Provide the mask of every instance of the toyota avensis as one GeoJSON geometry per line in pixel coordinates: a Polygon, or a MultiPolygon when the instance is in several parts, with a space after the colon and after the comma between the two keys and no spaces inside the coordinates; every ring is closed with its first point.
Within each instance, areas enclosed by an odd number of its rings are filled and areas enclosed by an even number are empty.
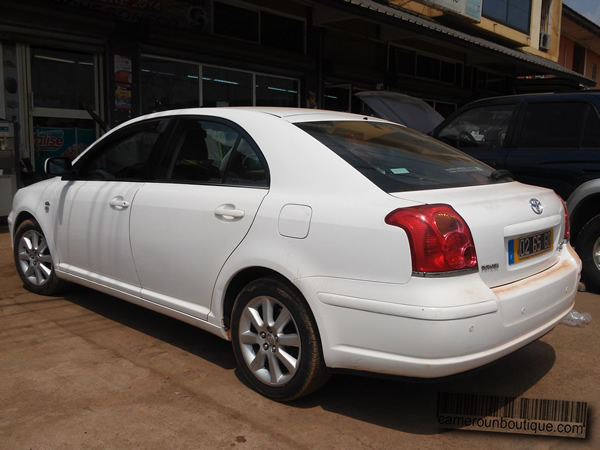
{"type": "Polygon", "coordinates": [[[9,220],[17,270],[27,289],[44,296],[58,292],[68,281],[83,285],[168,315],[230,340],[240,371],[250,385],[265,396],[280,401],[296,399],[321,387],[335,368],[396,375],[433,378],[468,370],[497,359],[548,333],[572,308],[582,265],[570,245],[566,206],[552,190],[524,185],[449,146],[407,128],[380,119],[326,111],[268,108],[218,108],[168,111],[137,118],[110,131],[73,161],[53,157],[46,162],[46,172],[54,177],[18,191],[9,220]]]}

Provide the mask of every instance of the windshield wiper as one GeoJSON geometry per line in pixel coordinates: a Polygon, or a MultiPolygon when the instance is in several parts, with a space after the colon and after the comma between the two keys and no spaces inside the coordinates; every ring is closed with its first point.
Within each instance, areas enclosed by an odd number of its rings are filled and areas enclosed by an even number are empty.
{"type": "Polygon", "coordinates": [[[505,178],[511,178],[513,177],[511,172],[507,170],[499,169],[501,170],[495,170],[490,174],[489,178],[493,180],[499,180],[505,178]]]}

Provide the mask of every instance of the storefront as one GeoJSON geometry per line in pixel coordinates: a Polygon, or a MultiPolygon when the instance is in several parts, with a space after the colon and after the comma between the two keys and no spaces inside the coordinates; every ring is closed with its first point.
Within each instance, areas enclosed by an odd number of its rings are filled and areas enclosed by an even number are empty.
{"type": "Polygon", "coordinates": [[[33,0],[26,2],[3,0],[0,18],[0,118],[17,124],[18,132],[17,166],[27,166],[28,159],[34,172],[23,170],[25,183],[41,177],[44,159],[56,155],[76,156],[106,130],[141,114],[173,108],[222,106],[262,106],[317,107],[346,111],[356,110],[354,93],[361,90],[390,89],[424,99],[445,116],[474,98],[512,93],[512,80],[519,75],[562,74],[552,63],[446,27],[371,0],[276,1],[270,0],[33,0]]]}
{"type": "Polygon", "coordinates": [[[142,1],[72,0],[34,1],[28,6],[9,0],[3,4],[4,13],[0,19],[0,54],[3,60],[0,117],[20,124],[21,143],[18,152],[22,160],[30,159],[34,172],[42,174],[45,158],[58,155],[77,156],[106,130],[141,114],[168,109],[206,106],[247,106],[260,105],[302,107],[310,72],[315,63],[306,50],[307,7],[297,4],[274,8],[249,3],[205,0],[142,1]]]}

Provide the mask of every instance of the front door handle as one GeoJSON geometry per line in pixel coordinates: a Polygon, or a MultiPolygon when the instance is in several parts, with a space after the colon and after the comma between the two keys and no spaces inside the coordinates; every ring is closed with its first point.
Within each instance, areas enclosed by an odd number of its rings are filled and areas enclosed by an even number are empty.
{"type": "Polygon", "coordinates": [[[131,202],[124,200],[124,197],[118,196],[110,200],[109,205],[118,209],[125,209],[129,207],[131,202]]]}
{"type": "Polygon", "coordinates": [[[230,204],[225,204],[216,208],[214,213],[218,217],[224,219],[229,220],[242,219],[245,215],[245,211],[238,209],[236,209],[234,205],[230,204]]]}

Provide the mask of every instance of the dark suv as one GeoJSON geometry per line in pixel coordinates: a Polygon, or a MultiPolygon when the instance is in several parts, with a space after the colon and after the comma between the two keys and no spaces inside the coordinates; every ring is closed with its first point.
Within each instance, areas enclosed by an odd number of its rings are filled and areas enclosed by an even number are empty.
{"type": "Polygon", "coordinates": [[[472,102],[456,112],[433,130],[433,136],[460,149],[499,170],[505,169],[511,172],[514,179],[522,182],[551,188],[567,201],[571,222],[571,241],[583,262],[583,279],[587,287],[596,291],[600,289],[600,91],[583,91],[574,93],[534,94],[491,98],[472,102]]]}

